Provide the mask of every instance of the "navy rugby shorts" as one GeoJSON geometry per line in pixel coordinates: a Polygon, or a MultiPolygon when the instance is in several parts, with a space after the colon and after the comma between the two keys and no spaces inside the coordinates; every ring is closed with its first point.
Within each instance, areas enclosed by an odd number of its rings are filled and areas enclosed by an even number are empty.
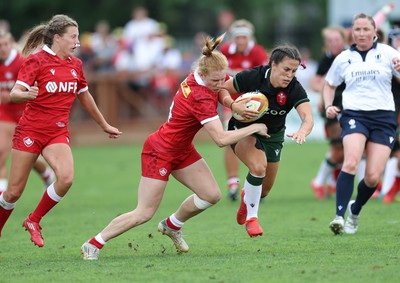
{"type": "Polygon", "coordinates": [[[386,145],[391,148],[394,146],[396,137],[396,129],[397,125],[394,113],[393,111],[385,111],[381,110],[371,111],[364,111],[344,110],[340,119],[340,123],[342,130],[341,137],[354,133],[361,133],[365,135],[368,141],[386,145]]]}

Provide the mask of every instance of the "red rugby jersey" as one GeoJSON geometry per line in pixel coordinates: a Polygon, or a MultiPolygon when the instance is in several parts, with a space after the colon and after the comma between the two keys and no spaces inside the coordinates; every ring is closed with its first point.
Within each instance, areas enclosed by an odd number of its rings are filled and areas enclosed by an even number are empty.
{"type": "Polygon", "coordinates": [[[158,149],[163,151],[168,150],[170,151],[187,149],[187,148],[192,142],[196,134],[202,127],[206,123],[215,119],[219,119],[217,111],[218,97],[218,93],[214,92],[202,84],[200,76],[191,73],[181,84],[174,98],[170,111],[168,119],[158,130],[158,135],[162,141],[158,149]]]}
{"type": "MultiPolygon", "coordinates": [[[[9,56],[0,66],[0,92],[4,92],[7,94],[9,94],[15,83],[17,78],[18,72],[24,60],[24,58],[13,48],[9,56]]],[[[25,107],[25,103],[19,103],[19,104],[8,102],[1,101],[0,107],[0,111],[9,117],[15,117],[16,122],[22,114],[25,107]]]]}
{"type": "Polygon", "coordinates": [[[258,66],[262,65],[266,65],[268,57],[266,52],[262,46],[254,43],[253,41],[250,41],[247,49],[242,53],[237,53],[236,44],[231,42],[225,43],[220,47],[220,51],[227,57],[229,65],[229,69],[233,71],[233,75],[239,71],[252,68],[258,66]]]}
{"type": "Polygon", "coordinates": [[[28,88],[36,83],[39,89],[39,93],[37,98],[27,102],[26,108],[20,120],[19,125],[27,129],[51,134],[61,128],[68,127],[69,114],[73,103],[78,94],[88,90],[88,86],[83,73],[81,60],[72,56],[64,60],[59,57],[48,47],[44,46],[42,50],[29,56],[22,65],[16,83],[24,86],[28,88]]]}

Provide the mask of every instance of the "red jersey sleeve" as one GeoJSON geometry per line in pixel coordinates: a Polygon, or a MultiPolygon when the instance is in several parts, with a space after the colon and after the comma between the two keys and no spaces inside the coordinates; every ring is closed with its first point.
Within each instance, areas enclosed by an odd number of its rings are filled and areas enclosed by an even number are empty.
{"type": "Polygon", "coordinates": [[[213,118],[218,115],[217,111],[216,110],[216,106],[215,99],[214,99],[208,95],[197,95],[199,96],[194,99],[195,100],[192,106],[193,108],[192,107],[193,114],[199,122],[203,125],[212,118],[213,118]]]}
{"type": "Polygon", "coordinates": [[[255,45],[252,50],[251,52],[251,56],[250,56],[253,60],[253,65],[252,67],[264,65],[267,65],[268,56],[266,52],[262,46],[260,45],[255,45]]]}
{"type": "Polygon", "coordinates": [[[19,71],[17,79],[17,83],[22,85],[28,88],[33,85],[36,80],[38,73],[39,75],[40,63],[37,56],[31,55],[23,62],[23,63],[19,71]]]}

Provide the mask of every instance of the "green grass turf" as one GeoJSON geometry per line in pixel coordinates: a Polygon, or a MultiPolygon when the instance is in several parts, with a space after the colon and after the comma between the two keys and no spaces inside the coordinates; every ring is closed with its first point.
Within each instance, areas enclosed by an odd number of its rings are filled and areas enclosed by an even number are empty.
{"type": "MultiPolygon", "coordinates": [[[[218,204],[186,223],[182,231],[191,250],[186,254],[178,254],[169,238],[156,232],[158,222],[175,211],[190,192],[172,178],[167,188],[162,204],[152,220],[110,241],[101,252],[99,260],[95,262],[83,261],[79,251],[82,243],[98,233],[115,217],[134,208],[137,200],[137,186],[140,175],[140,157],[141,145],[115,147],[73,147],[75,162],[75,180],[72,188],[60,205],[56,206],[41,222],[46,246],[39,249],[30,242],[29,235],[21,226],[23,219],[34,209],[42,194],[42,184],[36,174],[32,172],[27,188],[6,225],[0,243],[0,282],[214,282],[218,283],[245,282],[397,282],[400,265],[400,231],[399,204],[385,205],[373,198],[362,212],[359,231],[356,235],[334,236],[327,227],[335,215],[334,198],[316,201],[310,188],[310,181],[314,177],[327,148],[325,143],[310,142],[300,146],[293,143],[285,143],[281,165],[275,185],[270,195],[260,206],[259,219],[265,233],[263,237],[249,238],[244,227],[236,224],[234,216],[239,203],[228,201],[223,160],[223,150],[213,144],[199,143],[198,148],[210,166],[220,186],[224,196],[218,204]]],[[[241,165],[241,179],[247,174],[245,167],[241,165]]]]}

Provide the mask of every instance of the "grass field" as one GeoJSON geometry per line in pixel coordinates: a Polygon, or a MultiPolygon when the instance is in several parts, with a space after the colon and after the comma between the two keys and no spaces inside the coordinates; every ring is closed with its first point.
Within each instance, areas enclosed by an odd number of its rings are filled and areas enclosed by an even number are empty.
{"type": "MultiPolygon", "coordinates": [[[[356,235],[334,236],[327,227],[334,216],[334,199],[315,201],[309,185],[326,151],[326,144],[313,142],[300,145],[285,143],[282,162],[275,186],[270,196],[260,205],[259,218],[265,233],[262,237],[250,238],[243,227],[236,224],[235,215],[238,204],[230,202],[226,197],[225,175],[222,159],[223,151],[213,144],[203,143],[198,145],[198,149],[209,164],[222,188],[224,198],[215,206],[186,223],[183,232],[191,250],[186,254],[178,254],[169,238],[156,232],[158,222],[175,211],[182,201],[191,193],[172,178],[159,210],[151,221],[110,241],[101,252],[99,260],[94,262],[83,261],[80,252],[82,243],[97,233],[116,216],[136,207],[137,185],[140,174],[140,155],[141,145],[114,147],[73,147],[76,174],[74,185],[61,204],[54,208],[41,222],[46,246],[39,249],[30,242],[29,235],[21,226],[23,220],[35,207],[42,194],[42,185],[38,177],[33,173],[25,192],[5,227],[0,242],[0,282],[188,282],[192,283],[209,282],[223,283],[242,282],[398,282],[400,266],[400,222],[399,203],[385,205],[373,198],[363,210],[359,231],[356,235]]],[[[242,165],[242,179],[247,172],[242,165]]]]}

